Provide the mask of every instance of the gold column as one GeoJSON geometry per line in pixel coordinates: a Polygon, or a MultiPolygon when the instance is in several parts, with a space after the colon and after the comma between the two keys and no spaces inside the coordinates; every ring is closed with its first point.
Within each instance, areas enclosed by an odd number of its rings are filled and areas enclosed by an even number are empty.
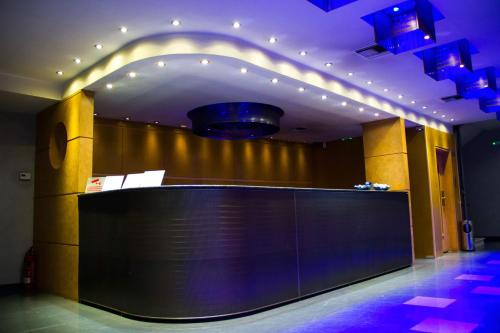
{"type": "Polygon", "coordinates": [[[87,178],[92,175],[93,125],[94,100],[91,92],[82,91],[43,111],[37,115],[37,134],[35,172],[35,191],[34,240],[37,259],[37,284],[39,288],[76,300],[78,296],[78,204],[77,195],[84,192],[87,178]]]}
{"type": "Polygon", "coordinates": [[[385,183],[390,185],[392,190],[410,190],[409,172],[405,130],[404,121],[402,118],[393,118],[382,120],[363,124],[363,139],[366,179],[374,183],[385,183]]]}

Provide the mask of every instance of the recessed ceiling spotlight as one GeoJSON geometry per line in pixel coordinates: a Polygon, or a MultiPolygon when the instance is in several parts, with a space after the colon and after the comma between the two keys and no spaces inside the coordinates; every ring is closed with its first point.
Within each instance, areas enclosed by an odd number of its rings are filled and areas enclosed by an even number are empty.
{"type": "Polygon", "coordinates": [[[300,92],[304,92],[305,90],[305,88],[303,87],[299,87],[298,90],[300,92]]]}
{"type": "Polygon", "coordinates": [[[364,108],[362,107],[360,107],[359,110],[360,112],[364,112],[364,108]]]}
{"type": "Polygon", "coordinates": [[[187,126],[183,124],[184,125],[180,125],[181,128],[187,128],[187,126]]]}
{"type": "Polygon", "coordinates": [[[103,45],[99,43],[95,44],[94,46],[97,50],[101,50],[103,47],[103,45]]]}
{"type": "Polygon", "coordinates": [[[346,105],[347,107],[347,101],[346,103],[345,101],[340,104],[345,107],[346,105]]]}
{"type": "Polygon", "coordinates": [[[234,21],[232,25],[232,26],[234,29],[238,29],[241,28],[241,23],[238,21],[234,21]]]}
{"type": "Polygon", "coordinates": [[[329,68],[333,66],[334,65],[330,62],[326,62],[328,63],[325,63],[325,67],[329,68]]]}
{"type": "Polygon", "coordinates": [[[135,78],[137,76],[136,72],[130,72],[126,75],[130,78],[135,78]]]}
{"type": "Polygon", "coordinates": [[[464,64],[459,64],[461,65],[458,67],[463,68],[466,66],[464,64]]]}
{"type": "Polygon", "coordinates": [[[398,99],[403,99],[404,96],[400,94],[399,96],[398,94],[398,99]]]}
{"type": "Polygon", "coordinates": [[[106,83],[106,87],[109,91],[110,90],[113,88],[113,84],[109,83],[107,85],[106,83]]]}
{"type": "Polygon", "coordinates": [[[277,84],[279,82],[278,78],[274,78],[270,81],[274,84],[277,84]]]}
{"type": "Polygon", "coordinates": [[[382,91],[387,92],[390,90],[388,88],[383,88],[385,89],[382,91]]]}
{"type": "Polygon", "coordinates": [[[366,82],[368,85],[372,85],[374,83],[370,80],[366,82]]]}
{"type": "Polygon", "coordinates": [[[437,114],[437,111],[433,111],[433,114],[437,114]]]}
{"type": "Polygon", "coordinates": [[[431,38],[430,35],[425,35],[424,38],[425,40],[429,40],[431,38]]]}
{"type": "Polygon", "coordinates": [[[174,26],[179,26],[181,25],[181,21],[177,19],[175,19],[171,21],[171,24],[174,26]]]}
{"type": "Polygon", "coordinates": [[[270,37],[268,41],[269,41],[269,43],[273,44],[277,42],[279,40],[275,37],[270,37]]]}
{"type": "Polygon", "coordinates": [[[327,95],[322,95],[321,98],[322,100],[326,100],[327,99],[327,95]]]}
{"type": "Polygon", "coordinates": [[[80,64],[81,63],[81,59],[77,57],[73,59],[73,62],[76,64],[80,64]]]}
{"type": "Polygon", "coordinates": [[[302,50],[302,51],[299,52],[299,55],[304,56],[308,55],[307,54],[307,51],[302,50]]]}
{"type": "Polygon", "coordinates": [[[97,116],[98,116],[98,112],[97,114],[96,112],[92,115],[97,116]]]}
{"type": "Polygon", "coordinates": [[[123,118],[125,119],[123,120],[130,121],[131,118],[128,116],[127,116],[123,118]]]}
{"type": "Polygon", "coordinates": [[[441,117],[444,118],[447,116],[443,114],[441,117]]]}
{"type": "Polygon", "coordinates": [[[242,74],[246,74],[248,71],[248,69],[244,67],[243,66],[240,70],[240,71],[242,74]]]}
{"type": "Polygon", "coordinates": [[[203,65],[207,65],[211,62],[207,59],[203,59],[199,62],[203,65]]]}
{"type": "Polygon", "coordinates": [[[158,67],[162,68],[166,66],[166,63],[163,61],[158,61],[157,64],[158,67]]]}
{"type": "Polygon", "coordinates": [[[159,123],[159,121],[154,121],[154,124],[158,125],[159,123]]]}
{"type": "Polygon", "coordinates": [[[428,107],[426,106],[422,106],[422,109],[426,110],[428,107]]]}
{"type": "Polygon", "coordinates": [[[124,26],[122,26],[121,28],[120,26],[120,31],[123,33],[127,33],[128,32],[128,28],[124,26]]]}
{"type": "Polygon", "coordinates": [[[64,75],[63,74],[63,71],[59,70],[55,72],[57,73],[56,74],[60,76],[64,75]]]}
{"type": "Polygon", "coordinates": [[[413,100],[409,103],[414,104],[416,104],[416,102],[417,101],[413,100]]]}
{"type": "Polygon", "coordinates": [[[374,116],[377,117],[379,116],[379,113],[374,113],[374,116]]]}
{"type": "Polygon", "coordinates": [[[453,118],[451,118],[450,121],[453,122],[456,120],[453,118]]]}
{"type": "Polygon", "coordinates": [[[393,11],[395,12],[399,12],[400,8],[396,6],[397,7],[393,7],[393,11]]]}

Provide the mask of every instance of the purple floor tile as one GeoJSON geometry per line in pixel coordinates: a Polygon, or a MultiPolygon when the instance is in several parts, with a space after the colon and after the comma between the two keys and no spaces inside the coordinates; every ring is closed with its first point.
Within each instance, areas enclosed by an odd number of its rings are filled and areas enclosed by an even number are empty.
{"type": "Polygon", "coordinates": [[[417,296],[403,303],[404,304],[409,305],[422,306],[440,308],[444,308],[448,306],[452,303],[455,302],[455,299],[440,298],[432,297],[417,296]]]}
{"type": "Polygon", "coordinates": [[[493,276],[489,275],[480,275],[468,274],[464,274],[454,278],[457,280],[479,281],[489,282],[490,281],[493,279],[493,276]]]}
{"type": "Polygon", "coordinates": [[[455,321],[446,320],[434,318],[428,318],[423,321],[410,329],[414,331],[436,333],[467,333],[471,332],[478,327],[478,324],[474,323],[455,321]]]}
{"type": "Polygon", "coordinates": [[[479,286],[479,287],[474,288],[471,293],[480,294],[493,295],[500,296],[500,288],[496,287],[479,286]]]}

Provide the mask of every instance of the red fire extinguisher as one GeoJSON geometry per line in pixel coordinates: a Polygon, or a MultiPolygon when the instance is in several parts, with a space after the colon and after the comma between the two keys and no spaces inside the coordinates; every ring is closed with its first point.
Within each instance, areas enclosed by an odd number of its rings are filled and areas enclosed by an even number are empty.
{"type": "Polygon", "coordinates": [[[30,292],[34,290],[35,274],[35,260],[33,247],[31,247],[26,253],[24,257],[23,270],[23,277],[22,275],[23,281],[24,289],[26,292],[30,292]]]}

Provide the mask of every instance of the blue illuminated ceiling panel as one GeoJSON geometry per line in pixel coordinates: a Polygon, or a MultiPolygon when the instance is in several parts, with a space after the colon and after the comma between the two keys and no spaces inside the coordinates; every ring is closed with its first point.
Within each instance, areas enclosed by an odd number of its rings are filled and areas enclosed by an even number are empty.
{"type": "Polygon", "coordinates": [[[497,94],[496,71],[494,67],[489,67],[487,68],[483,68],[457,78],[456,83],[457,90],[457,94],[461,96],[466,99],[473,99],[477,98],[486,99],[495,98],[497,94]]]}
{"type": "Polygon", "coordinates": [[[308,1],[326,12],[329,12],[335,9],[353,2],[354,2],[358,0],[308,0],[308,1]]]}
{"type": "Polygon", "coordinates": [[[376,43],[382,46],[394,55],[417,48],[436,43],[435,22],[444,18],[444,16],[427,0],[410,0],[392,6],[363,17],[362,19],[374,27],[375,39],[376,43]]]}
{"type": "Polygon", "coordinates": [[[479,100],[480,108],[481,110],[487,113],[491,113],[495,112],[499,113],[500,111],[500,92],[497,92],[496,96],[492,98],[484,98],[479,100]]]}
{"type": "Polygon", "coordinates": [[[446,79],[456,80],[459,76],[467,74],[473,71],[472,65],[471,54],[477,53],[477,51],[466,39],[462,39],[453,42],[431,48],[415,53],[415,55],[423,60],[424,66],[424,72],[429,76],[438,81],[446,79]]]}

